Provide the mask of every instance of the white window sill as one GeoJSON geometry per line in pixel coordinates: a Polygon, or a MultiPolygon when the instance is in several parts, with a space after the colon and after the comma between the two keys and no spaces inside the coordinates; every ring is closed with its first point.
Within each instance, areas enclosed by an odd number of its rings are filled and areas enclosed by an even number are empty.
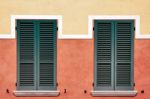
{"type": "Polygon", "coordinates": [[[61,93],[58,91],[36,91],[32,90],[34,91],[14,91],[14,95],[17,96],[57,96],[61,93]]]}
{"type": "Polygon", "coordinates": [[[91,91],[92,96],[136,96],[137,92],[138,91],[91,91]]]}

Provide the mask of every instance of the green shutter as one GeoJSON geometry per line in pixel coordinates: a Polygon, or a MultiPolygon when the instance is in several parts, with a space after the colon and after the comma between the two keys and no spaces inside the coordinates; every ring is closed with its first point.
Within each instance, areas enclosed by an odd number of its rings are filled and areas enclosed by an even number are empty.
{"type": "Polygon", "coordinates": [[[17,90],[56,90],[56,52],[57,28],[57,21],[55,20],[17,20],[17,41],[18,53],[17,57],[18,63],[18,71],[17,86],[17,90]]]}
{"type": "Polygon", "coordinates": [[[55,80],[56,76],[55,72],[56,68],[56,42],[57,38],[56,40],[57,34],[56,36],[57,32],[57,24],[56,20],[46,21],[45,22],[44,20],[39,22],[39,89],[44,90],[42,89],[47,90],[54,89],[55,91],[56,87],[56,82],[55,80]]]}
{"type": "Polygon", "coordinates": [[[18,78],[17,89],[20,90],[34,90],[35,88],[35,73],[34,75],[35,67],[35,62],[34,64],[35,59],[34,54],[35,56],[34,52],[35,54],[34,47],[34,27],[35,29],[34,24],[34,22],[32,21],[26,21],[28,20],[20,21],[18,19],[17,24],[17,39],[18,59],[17,57],[18,63],[18,78]]]}
{"type": "Polygon", "coordinates": [[[115,63],[116,69],[116,88],[114,89],[119,90],[133,90],[133,48],[134,44],[133,46],[134,36],[134,26],[133,21],[117,21],[115,25],[116,29],[116,59],[115,63]]]}
{"type": "Polygon", "coordinates": [[[94,89],[97,90],[133,90],[133,49],[134,43],[133,45],[134,37],[134,22],[131,20],[123,20],[125,21],[117,20],[112,20],[107,21],[101,20],[95,20],[94,23],[94,39],[95,47],[94,45],[95,53],[95,72],[94,89]]]}
{"type": "Polygon", "coordinates": [[[114,66],[113,62],[114,56],[113,52],[114,50],[112,49],[113,45],[113,39],[114,39],[112,35],[113,35],[114,31],[113,33],[113,23],[110,21],[101,21],[95,20],[94,31],[95,48],[95,81],[94,79],[95,83],[94,86],[95,84],[95,90],[113,90],[113,72],[112,74],[113,70],[113,66],[114,66]]]}

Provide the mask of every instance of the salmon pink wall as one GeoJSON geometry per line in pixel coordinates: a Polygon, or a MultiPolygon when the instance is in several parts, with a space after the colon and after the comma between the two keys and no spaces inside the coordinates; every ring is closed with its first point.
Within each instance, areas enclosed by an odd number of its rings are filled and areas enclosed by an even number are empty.
{"type": "Polygon", "coordinates": [[[57,56],[57,74],[58,90],[60,90],[60,96],[56,97],[14,97],[13,92],[16,88],[15,84],[16,82],[16,51],[16,40],[10,39],[6,39],[8,40],[0,40],[0,99],[111,99],[109,98],[116,99],[121,99],[119,98],[128,99],[150,99],[150,64],[150,40],[135,40],[134,61],[135,73],[134,71],[135,77],[135,88],[138,92],[138,95],[134,97],[93,97],[89,94],[92,89],[93,77],[93,61],[94,63],[93,56],[93,40],[58,40],[57,49],[58,47],[57,56]],[[66,89],[68,93],[64,93],[64,89],[66,89]],[[86,94],[85,95],[84,90],[88,90],[86,94]],[[143,94],[142,95],[141,90],[145,90],[143,94]],[[5,92],[8,88],[9,93],[5,92]]]}

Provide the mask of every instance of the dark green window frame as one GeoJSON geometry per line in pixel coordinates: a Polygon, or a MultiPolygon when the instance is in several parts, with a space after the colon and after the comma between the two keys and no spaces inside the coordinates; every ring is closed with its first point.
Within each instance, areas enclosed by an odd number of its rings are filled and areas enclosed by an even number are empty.
{"type": "Polygon", "coordinates": [[[57,63],[56,65],[57,47],[57,20],[17,20],[17,25],[16,29],[17,33],[17,90],[56,90],[56,69],[57,63]]]}
{"type": "Polygon", "coordinates": [[[94,61],[95,59],[94,68],[94,90],[107,91],[115,91],[120,90],[124,91],[129,90],[133,90],[134,88],[134,71],[133,67],[134,65],[133,61],[134,55],[133,49],[134,51],[134,20],[94,20],[94,61]],[[123,51],[121,48],[121,47],[124,49],[124,53],[123,51]],[[127,41],[128,39],[129,41],[129,42],[127,41]],[[126,45],[126,49],[125,47],[126,45]],[[129,54],[128,52],[129,50],[129,54]],[[121,55],[122,53],[122,57],[121,55]]]}

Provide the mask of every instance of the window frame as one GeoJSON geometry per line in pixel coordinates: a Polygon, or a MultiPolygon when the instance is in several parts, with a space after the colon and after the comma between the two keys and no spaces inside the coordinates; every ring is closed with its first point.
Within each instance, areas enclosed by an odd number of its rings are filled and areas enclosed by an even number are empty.
{"type": "MultiPolygon", "coordinates": [[[[17,33],[16,30],[17,20],[56,20],[59,28],[57,28],[58,30],[56,32],[57,35],[61,30],[62,32],[61,28],[62,30],[62,17],[60,16],[46,16],[36,15],[35,14],[34,19],[32,15],[27,16],[29,15],[24,16],[20,15],[18,17],[18,15],[14,17],[13,16],[13,20],[15,24],[13,24],[13,29],[14,27],[13,31],[14,29],[16,34],[17,33]]],[[[16,90],[13,92],[15,96],[58,96],[60,93],[61,92],[57,89],[53,90],[44,90],[46,91],[42,90],[16,90]]],[[[57,61],[55,60],[56,61],[55,64],[56,62],[55,71],[56,71],[55,74],[56,77],[54,78],[56,78],[55,83],[57,81],[57,61]]],[[[57,43],[57,38],[58,38],[56,35],[56,45],[57,43]]],[[[57,83],[54,84],[56,84],[56,88],[57,87],[57,83]]],[[[54,56],[57,56],[57,52],[56,55],[54,56]]],[[[57,45],[56,48],[57,50],[57,45]]]]}
{"type": "Polygon", "coordinates": [[[57,58],[57,38],[56,40],[57,36],[57,20],[30,20],[26,19],[28,20],[17,20],[17,29],[16,31],[18,32],[17,41],[17,60],[18,64],[17,69],[17,90],[54,90],[58,89],[56,87],[57,78],[56,73],[57,64],[56,66],[57,58]],[[54,71],[53,78],[54,78],[53,83],[55,85],[47,87],[41,86],[40,85],[40,74],[41,76],[40,71],[40,26],[39,26],[41,22],[49,22],[55,24],[56,27],[53,27],[54,37],[54,43],[53,48],[54,54],[53,54],[54,59],[53,63],[54,69],[53,73],[54,71]],[[20,52],[21,54],[20,46],[20,42],[21,44],[20,39],[21,39],[20,36],[20,30],[17,30],[21,27],[19,27],[21,22],[29,22],[33,23],[33,42],[31,43],[35,44],[33,46],[34,55],[33,53],[34,62],[33,60],[34,76],[34,85],[32,89],[32,86],[21,86],[19,85],[20,81],[20,62],[21,64],[20,57],[20,52]]]}
{"type": "MultiPolygon", "coordinates": [[[[97,76],[96,70],[97,72],[96,63],[97,62],[94,62],[94,90],[91,91],[92,96],[135,96],[137,93],[138,92],[133,90],[135,89],[131,90],[121,90],[123,91],[115,90],[108,90],[104,88],[104,90],[99,90],[99,88],[97,88],[96,83],[96,78],[97,80],[96,74],[97,76]]],[[[131,50],[131,54],[132,52],[131,57],[131,64],[132,64],[131,66],[132,70],[131,68],[132,73],[131,78],[131,82],[134,82],[134,34],[135,33],[134,28],[133,26],[132,30],[133,32],[134,31],[134,32],[132,35],[131,50]]],[[[105,20],[96,18],[94,19],[93,20],[94,29],[95,31],[95,22],[96,20],[105,21],[113,21],[111,22],[116,21],[131,21],[135,22],[135,20],[131,19],[125,20],[127,19],[123,20],[118,19],[120,20],[114,19],[113,20],[111,19],[108,20],[108,19],[105,20]]],[[[97,46],[95,42],[95,38],[96,40],[95,36],[97,35],[94,34],[94,61],[96,61],[95,59],[96,57],[96,53],[95,51],[97,50],[96,47],[97,46]]],[[[116,24],[118,22],[115,22],[115,26],[116,24]]],[[[115,76],[116,74],[117,70],[116,72],[115,70],[115,76]]],[[[116,81],[116,76],[115,78],[115,83],[116,81]]],[[[132,86],[134,89],[134,84],[132,86]]],[[[116,86],[116,82],[114,85],[116,86]]],[[[116,32],[116,27],[115,30],[116,32]]],[[[94,33],[96,32],[92,32],[94,33]]],[[[129,89],[128,87],[127,89],[129,89]]],[[[115,38],[116,40],[116,37],[115,38]]],[[[116,50],[115,51],[116,53],[116,50]]],[[[115,56],[116,58],[116,55],[115,56]]]]}

